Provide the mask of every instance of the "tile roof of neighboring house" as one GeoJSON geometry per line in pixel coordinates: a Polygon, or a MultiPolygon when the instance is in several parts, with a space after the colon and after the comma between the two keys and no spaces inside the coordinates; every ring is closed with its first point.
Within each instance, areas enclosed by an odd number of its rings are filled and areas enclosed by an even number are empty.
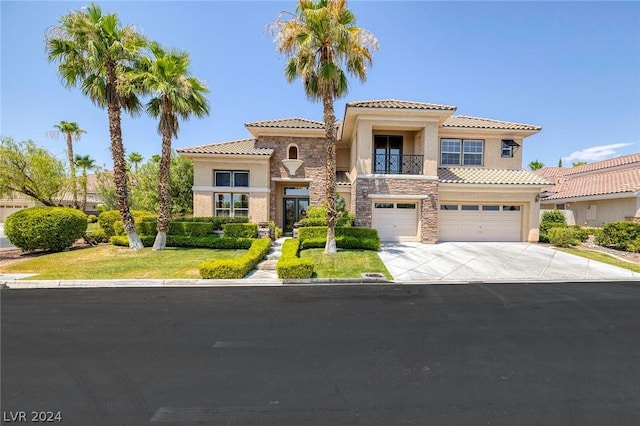
{"type": "MultiPolygon", "coordinates": [[[[624,155],[623,156],[595,162],[576,167],[554,167],[554,169],[559,169],[563,171],[561,176],[567,176],[596,171],[596,170],[609,169],[615,167],[622,167],[632,165],[637,162],[640,168],[640,151],[634,154],[624,155]]],[[[546,167],[541,170],[543,170],[550,167],[546,167]]]]}
{"type": "Polygon", "coordinates": [[[548,188],[548,192],[554,192],[551,196],[545,198],[545,200],[551,200],[612,194],[634,193],[640,190],[640,168],[633,167],[633,168],[620,169],[598,173],[573,177],[557,183],[554,187],[548,188]]]}
{"type": "Polygon", "coordinates": [[[345,107],[364,108],[378,108],[401,109],[437,110],[453,111],[457,110],[455,106],[444,105],[420,102],[405,101],[390,99],[384,100],[372,100],[348,102],[345,107]]]}
{"type": "Polygon", "coordinates": [[[323,122],[306,119],[295,117],[291,118],[257,121],[245,123],[245,127],[279,128],[298,129],[325,129],[324,122],[323,122]]]}
{"type": "Polygon", "coordinates": [[[484,118],[465,116],[452,116],[443,122],[442,127],[447,128],[475,128],[488,129],[511,130],[522,130],[537,131],[542,130],[540,126],[502,121],[484,118]]]}
{"type": "Polygon", "coordinates": [[[546,179],[526,170],[489,169],[483,168],[464,168],[438,168],[438,176],[441,183],[487,184],[502,184],[525,185],[548,185],[549,183],[546,179]]]}
{"type": "Polygon", "coordinates": [[[220,143],[218,143],[178,149],[177,152],[181,153],[198,154],[218,154],[241,155],[262,155],[269,156],[273,153],[273,149],[269,148],[259,148],[255,147],[256,139],[251,138],[220,143]]]}

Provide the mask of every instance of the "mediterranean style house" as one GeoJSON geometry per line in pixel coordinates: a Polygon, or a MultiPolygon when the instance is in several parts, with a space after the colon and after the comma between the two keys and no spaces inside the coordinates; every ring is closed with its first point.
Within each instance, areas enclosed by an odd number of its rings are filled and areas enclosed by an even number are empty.
{"type": "MultiPolygon", "coordinates": [[[[377,228],[382,241],[417,241],[427,243],[442,241],[538,241],[539,192],[550,183],[542,177],[522,169],[522,149],[524,139],[540,131],[538,126],[465,116],[454,115],[457,107],[430,103],[390,100],[347,102],[342,121],[337,124],[337,192],[345,199],[348,209],[356,214],[356,225],[377,228]]],[[[274,221],[286,232],[291,231],[295,222],[304,217],[309,206],[323,205],[325,198],[325,123],[299,118],[289,118],[245,123],[253,138],[178,149],[178,153],[194,162],[194,216],[249,216],[253,222],[274,221]]]]}
{"type": "Polygon", "coordinates": [[[537,175],[547,178],[555,185],[544,189],[547,196],[542,200],[541,209],[559,209],[572,212],[575,223],[579,225],[601,227],[605,222],[625,221],[629,220],[640,221],[640,153],[631,154],[571,168],[551,167],[546,167],[536,171],[537,175]]]}

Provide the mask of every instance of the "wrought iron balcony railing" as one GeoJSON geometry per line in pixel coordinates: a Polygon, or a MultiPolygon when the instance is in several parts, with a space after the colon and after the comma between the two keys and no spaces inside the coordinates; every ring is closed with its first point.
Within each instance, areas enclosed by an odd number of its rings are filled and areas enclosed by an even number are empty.
{"type": "Polygon", "coordinates": [[[374,157],[373,172],[375,174],[396,174],[419,175],[423,174],[423,155],[397,155],[377,154],[374,157]]]}

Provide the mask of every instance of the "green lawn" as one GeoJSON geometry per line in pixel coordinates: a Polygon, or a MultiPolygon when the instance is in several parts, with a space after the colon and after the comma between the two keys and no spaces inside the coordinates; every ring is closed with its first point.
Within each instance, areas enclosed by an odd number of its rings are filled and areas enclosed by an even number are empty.
{"type": "Polygon", "coordinates": [[[314,262],[314,278],[361,278],[362,272],[375,272],[384,274],[387,279],[392,280],[393,278],[386,268],[376,252],[367,250],[339,250],[337,254],[325,255],[323,249],[307,249],[300,252],[300,258],[311,258],[314,262]]]}
{"type": "Polygon", "coordinates": [[[555,247],[555,249],[561,251],[575,255],[615,266],[624,268],[632,271],[640,273],[640,264],[629,262],[622,260],[616,258],[605,253],[594,251],[583,250],[571,248],[565,248],[555,247]]]}
{"type": "Polygon", "coordinates": [[[126,248],[109,245],[103,245],[96,247],[78,249],[57,253],[48,254],[17,262],[0,268],[1,273],[38,273],[32,279],[58,280],[83,279],[164,279],[182,278],[187,279],[199,279],[198,265],[204,261],[215,259],[238,257],[244,254],[247,250],[224,250],[181,248],[170,248],[160,251],[154,251],[149,248],[137,251],[126,248]]]}

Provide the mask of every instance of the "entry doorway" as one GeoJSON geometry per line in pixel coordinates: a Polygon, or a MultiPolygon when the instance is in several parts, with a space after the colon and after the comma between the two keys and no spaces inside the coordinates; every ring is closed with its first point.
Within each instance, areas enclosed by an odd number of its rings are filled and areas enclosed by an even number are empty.
{"type": "Polygon", "coordinates": [[[292,234],[295,223],[302,219],[306,218],[309,205],[309,198],[290,198],[288,197],[283,199],[284,209],[283,232],[286,234],[292,234]]]}

